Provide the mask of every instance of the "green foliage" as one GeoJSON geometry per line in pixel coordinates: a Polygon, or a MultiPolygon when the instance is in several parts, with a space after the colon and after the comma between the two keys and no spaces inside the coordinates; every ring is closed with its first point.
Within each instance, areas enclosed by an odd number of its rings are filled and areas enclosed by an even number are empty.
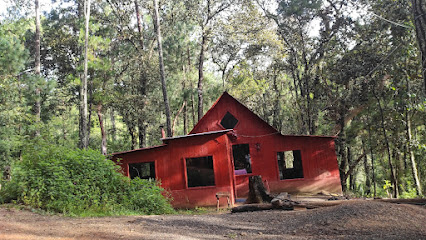
{"type": "Polygon", "coordinates": [[[72,215],[108,215],[125,213],[146,214],[156,214],[169,213],[173,211],[167,199],[162,194],[163,190],[155,181],[139,180],[141,179],[130,180],[119,172],[119,167],[99,153],[92,150],[73,150],[63,147],[52,146],[40,148],[35,147],[23,156],[23,161],[15,162],[12,166],[12,179],[1,191],[2,201],[8,201],[15,199],[19,202],[35,208],[72,215]]]}

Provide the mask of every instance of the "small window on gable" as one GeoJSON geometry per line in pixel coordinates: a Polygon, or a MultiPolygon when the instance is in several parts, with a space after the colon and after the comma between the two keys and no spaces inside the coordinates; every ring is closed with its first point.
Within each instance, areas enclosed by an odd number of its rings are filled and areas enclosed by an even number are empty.
{"type": "Polygon", "coordinates": [[[237,119],[230,113],[228,111],[222,119],[220,123],[225,129],[233,129],[236,125],[238,123],[238,119],[237,119]]]}
{"type": "Polygon", "coordinates": [[[155,179],[155,162],[143,162],[139,163],[132,163],[128,165],[129,167],[129,175],[131,179],[138,177],[142,179],[155,179]]]}
{"type": "Polygon", "coordinates": [[[279,174],[280,180],[288,179],[303,178],[303,172],[301,155],[301,151],[299,150],[295,150],[291,151],[277,152],[277,158],[279,169],[279,174]]]}
{"type": "Polygon", "coordinates": [[[207,157],[189,158],[186,159],[187,179],[188,187],[215,186],[215,182],[213,164],[213,160],[212,156],[205,156],[207,157]]]}

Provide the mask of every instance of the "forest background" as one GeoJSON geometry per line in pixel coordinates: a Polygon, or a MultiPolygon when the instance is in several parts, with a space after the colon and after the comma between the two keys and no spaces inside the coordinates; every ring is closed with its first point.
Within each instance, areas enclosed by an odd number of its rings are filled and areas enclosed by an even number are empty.
{"type": "Polygon", "coordinates": [[[19,161],[24,154],[46,144],[60,147],[97,149],[106,154],[160,144],[160,126],[165,126],[168,136],[186,135],[223,91],[227,91],[283,134],[324,135],[337,136],[336,147],[343,190],[360,196],[414,197],[421,194],[426,185],[425,83],[426,27],[425,2],[416,0],[275,0],[169,0],[165,1],[115,0],[66,0],[54,1],[47,11],[40,12],[39,0],[13,0],[3,4],[9,6],[0,18],[0,165],[5,177],[13,161],[19,161]]]}

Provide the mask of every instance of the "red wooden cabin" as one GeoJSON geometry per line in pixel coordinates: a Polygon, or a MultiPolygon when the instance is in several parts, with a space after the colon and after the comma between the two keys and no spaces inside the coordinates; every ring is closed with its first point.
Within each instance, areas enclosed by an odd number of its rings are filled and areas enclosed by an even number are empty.
{"type": "Polygon", "coordinates": [[[237,198],[243,198],[247,196],[248,190],[248,177],[254,175],[261,175],[267,188],[274,193],[284,192],[295,193],[317,193],[321,191],[327,191],[331,193],[342,193],[333,137],[323,136],[310,136],[282,135],[241,103],[225,92],[214,104],[188,135],[166,138],[162,139],[162,145],[113,154],[114,158],[121,158],[120,163],[124,173],[131,178],[138,176],[142,178],[155,178],[161,181],[162,187],[171,193],[173,200],[172,204],[176,207],[210,206],[216,204],[216,192],[229,192],[232,203],[237,198]]]}

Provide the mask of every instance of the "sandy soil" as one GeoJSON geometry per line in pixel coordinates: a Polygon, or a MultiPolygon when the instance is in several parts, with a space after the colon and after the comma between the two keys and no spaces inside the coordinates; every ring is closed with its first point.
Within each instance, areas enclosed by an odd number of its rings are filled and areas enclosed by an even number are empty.
{"type": "Polygon", "coordinates": [[[28,211],[0,207],[0,239],[134,239],[426,239],[426,210],[425,206],[419,206],[368,201],[350,201],[338,206],[300,211],[282,211],[276,210],[233,214],[229,213],[198,215],[178,215],[84,218],[75,218],[41,215],[28,211]]]}

